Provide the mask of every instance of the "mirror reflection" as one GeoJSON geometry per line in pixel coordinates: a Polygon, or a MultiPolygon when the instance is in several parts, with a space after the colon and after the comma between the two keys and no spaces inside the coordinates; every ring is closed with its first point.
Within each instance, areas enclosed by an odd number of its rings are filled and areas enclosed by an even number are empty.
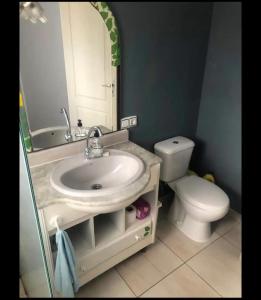
{"type": "Polygon", "coordinates": [[[117,68],[120,62],[119,41],[118,32],[115,20],[106,2],[20,2],[20,120],[27,151],[35,151],[86,138],[90,127],[98,126],[104,134],[117,130],[117,68]]]}

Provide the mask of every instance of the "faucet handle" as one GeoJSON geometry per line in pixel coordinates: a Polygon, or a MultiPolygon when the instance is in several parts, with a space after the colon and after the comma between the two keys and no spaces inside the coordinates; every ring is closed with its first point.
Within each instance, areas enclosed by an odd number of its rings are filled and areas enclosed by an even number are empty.
{"type": "Polygon", "coordinates": [[[100,128],[101,127],[96,126],[95,129],[94,137],[98,137],[96,138],[103,136],[103,134],[100,128]]]}

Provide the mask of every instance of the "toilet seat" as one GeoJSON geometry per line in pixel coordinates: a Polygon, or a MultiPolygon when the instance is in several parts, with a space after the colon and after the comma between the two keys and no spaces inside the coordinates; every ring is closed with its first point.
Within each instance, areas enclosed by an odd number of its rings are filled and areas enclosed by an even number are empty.
{"type": "Polygon", "coordinates": [[[176,181],[173,185],[174,190],[182,201],[186,201],[192,205],[197,207],[203,210],[209,210],[214,209],[216,210],[223,209],[229,205],[229,199],[223,190],[216,185],[206,180],[194,175],[190,176],[186,176],[176,181]]]}

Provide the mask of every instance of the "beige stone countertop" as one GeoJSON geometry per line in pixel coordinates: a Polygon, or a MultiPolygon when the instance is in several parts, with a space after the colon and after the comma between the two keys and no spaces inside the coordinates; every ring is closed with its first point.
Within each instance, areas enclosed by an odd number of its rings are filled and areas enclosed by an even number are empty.
{"type": "Polygon", "coordinates": [[[51,186],[50,179],[51,174],[57,164],[66,158],[54,161],[39,166],[31,167],[31,173],[37,207],[40,209],[56,203],[64,203],[80,205],[91,207],[103,206],[120,203],[120,202],[132,197],[138,196],[147,185],[150,179],[150,168],[154,165],[160,163],[161,159],[157,156],[132,142],[129,141],[104,148],[107,149],[115,149],[125,151],[135,155],[141,159],[145,166],[145,171],[137,180],[115,193],[108,196],[92,197],[81,198],[68,196],[57,191],[51,186]]]}

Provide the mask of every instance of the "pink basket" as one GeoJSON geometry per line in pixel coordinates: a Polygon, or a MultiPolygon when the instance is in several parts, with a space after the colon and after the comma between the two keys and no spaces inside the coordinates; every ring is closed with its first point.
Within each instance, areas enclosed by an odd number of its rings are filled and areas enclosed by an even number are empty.
{"type": "Polygon", "coordinates": [[[146,218],[150,213],[150,204],[148,202],[141,198],[140,198],[133,203],[133,204],[136,208],[136,218],[141,220],[142,219],[146,218]]]}

